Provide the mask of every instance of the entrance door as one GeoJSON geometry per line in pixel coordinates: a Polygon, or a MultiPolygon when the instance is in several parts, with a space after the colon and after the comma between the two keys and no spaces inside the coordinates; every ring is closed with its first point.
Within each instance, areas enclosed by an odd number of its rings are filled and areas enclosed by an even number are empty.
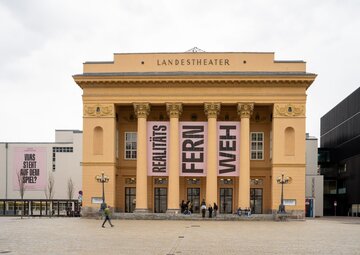
{"type": "Polygon", "coordinates": [[[188,188],[187,191],[187,200],[191,202],[192,204],[193,213],[200,213],[200,188],[188,188]]]}
{"type": "Polygon", "coordinates": [[[220,203],[219,205],[220,213],[229,214],[231,214],[233,210],[232,207],[233,193],[233,189],[231,188],[220,188],[220,203]]]}
{"type": "Polygon", "coordinates": [[[250,191],[250,199],[251,213],[254,214],[262,214],[262,207],[263,193],[263,189],[259,188],[251,188],[250,191]]]}
{"type": "Polygon", "coordinates": [[[125,212],[131,213],[135,210],[136,202],[136,188],[132,187],[126,187],[125,190],[125,212]]]}
{"type": "Polygon", "coordinates": [[[154,212],[157,213],[165,213],[167,209],[167,188],[155,188],[154,193],[154,212]]]}

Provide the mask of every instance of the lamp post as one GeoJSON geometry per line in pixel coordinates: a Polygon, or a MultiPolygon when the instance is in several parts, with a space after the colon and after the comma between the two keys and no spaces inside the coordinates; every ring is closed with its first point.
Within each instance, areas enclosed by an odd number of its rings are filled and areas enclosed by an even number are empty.
{"type": "Polygon", "coordinates": [[[284,184],[288,184],[291,183],[292,178],[290,177],[284,177],[284,174],[282,174],[280,178],[279,176],[277,179],[277,183],[280,184],[281,184],[281,205],[280,203],[278,213],[286,213],[285,208],[283,196],[283,188],[284,184]]]}
{"type": "Polygon", "coordinates": [[[102,200],[101,207],[100,207],[103,211],[106,207],[105,199],[104,184],[108,182],[109,182],[109,177],[105,175],[104,176],[104,172],[102,172],[101,175],[99,175],[95,176],[96,181],[100,183],[102,183],[102,200]]]}

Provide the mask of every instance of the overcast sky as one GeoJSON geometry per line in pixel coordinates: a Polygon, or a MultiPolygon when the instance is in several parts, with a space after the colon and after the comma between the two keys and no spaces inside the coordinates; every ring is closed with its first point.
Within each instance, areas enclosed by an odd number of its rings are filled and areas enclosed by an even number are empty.
{"type": "Polygon", "coordinates": [[[58,0],[0,0],[0,142],[52,142],[55,138],[55,129],[82,129],[82,91],[72,79],[72,75],[82,73],[82,63],[86,61],[113,61],[113,53],[134,52],[183,52],[195,46],[209,52],[226,51],[275,52],[275,60],[303,60],[307,62],[307,71],[319,75],[307,92],[307,132],[315,136],[320,137],[320,118],[332,108],[359,87],[360,62],[360,1],[334,0],[271,1],[265,0],[231,0],[227,1],[165,0],[122,1],[58,0]]]}

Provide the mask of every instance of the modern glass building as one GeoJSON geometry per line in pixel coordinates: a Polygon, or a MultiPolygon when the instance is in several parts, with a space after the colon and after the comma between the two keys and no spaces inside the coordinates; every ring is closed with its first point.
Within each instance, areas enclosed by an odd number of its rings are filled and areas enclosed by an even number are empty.
{"type": "Polygon", "coordinates": [[[321,118],[321,133],[319,155],[319,163],[321,167],[321,172],[324,177],[324,215],[345,215],[358,214],[360,211],[360,146],[360,88],[359,88],[337,105],[321,118]]]}

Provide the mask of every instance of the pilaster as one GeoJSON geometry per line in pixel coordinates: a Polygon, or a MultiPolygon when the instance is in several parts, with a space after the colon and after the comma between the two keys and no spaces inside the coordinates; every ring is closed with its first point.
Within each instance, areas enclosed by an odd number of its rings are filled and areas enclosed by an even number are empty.
{"type": "Polygon", "coordinates": [[[179,176],[180,172],[179,165],[180,167],[179,156],[180,151],[179,148],[179,118],[182,112],[182,103],[167,103],[166,106],[167,112],[170,118],[170,126],[169,157],[169,171],[168,194],[168,206],[167,213],[177,213],[179,210],[180,197],[179,176]]]}
{"type": "Polygon", "coordinates": [[[207,149],[208,153],[207,158],[207,165],[206,188],[206,204],[213,204],[214,202],[218,203],[217,198],[217,189],[218,191],[217,182],[217,169],[218,165],[217,148],[217,116],[219,115],[221,107],[220,103],[205,103],[204,106],[205,113],[208,118],[208,130],[207,149]]]}
{"type": "Polygon", "coordinates": [[[136,207],[135,212],[141,213],[148,212],[148,197],[147,168],[147,117],[150,111],[150,107],[149,103],[133,103],[135,114],[137,117],[137,150],[136,173],[136,207]]]}
{"type": "Polygon", "coordinates": [[[238,103],[237,108],[238,114],[240,117],[240,166],[239,183],[239,187],[238,206],[242,208],[242,209],[246,208],[250,208],[250,118],[252,114],[254,107],[254,103],[238,103]]]}

